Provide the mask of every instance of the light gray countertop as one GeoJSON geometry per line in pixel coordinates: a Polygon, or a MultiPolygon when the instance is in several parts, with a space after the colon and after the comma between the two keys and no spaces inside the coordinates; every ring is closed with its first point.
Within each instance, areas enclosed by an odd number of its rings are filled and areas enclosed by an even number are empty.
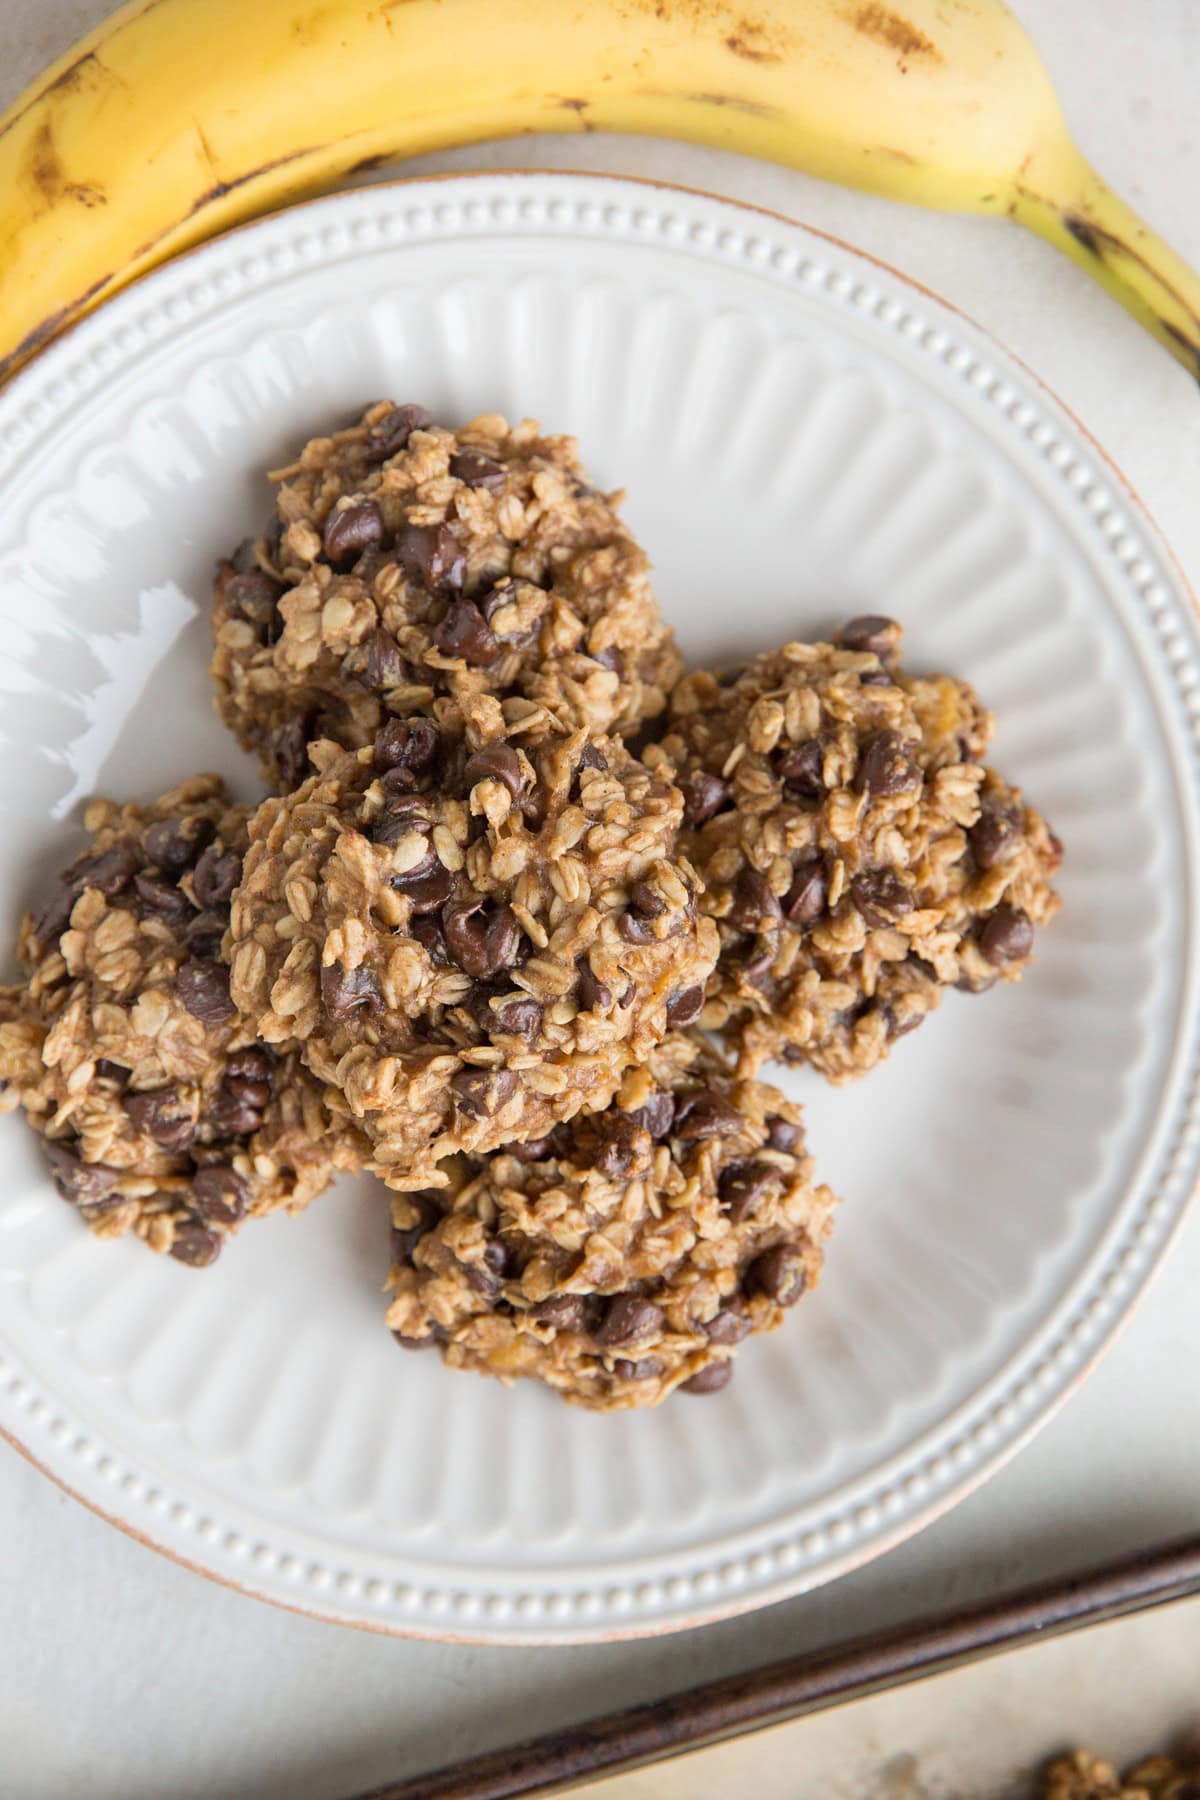
{"type": "MultiPolygon", "coordinates": [[[[506,1651],[388,1640],[313,1622],[255,1603],[159,1558],[80,1508],[14,1453],[0,1448],[0,1790],[26,1800],[81,1794],[127,1800],[253,1795],[259,1800],[331,1800],[446,1759],[1043,1575],[1200,1526],[1200,1433],[1195,1430],[1200,1331],[1194,1272],[1200,1262],[1200,1217],[1193,1216],[1149,1297],[1086,1388],[1006,1472],[916,1540],[824,1591],[749,1617],[664,1640],[586,1649],[506,1651]]],[[[1062,257],[1002,221],[922,214],[731,155],[668,143],[593,135],[519,141],[421,160],[413,169],[528,166],[592,168],[672,179],[763,204],[845,237],[932,287],[991,329],[1056,390],[1122,467],[1162,527],[1194,584],[1200,583],[1200,398],[1182,371],[1062,257]]],[[[1124,194],[1191,262],[1200,264],[1200,147],[1194,102],[1200,81],[1200,13],[1185,0],[1023,0],[1017,9],[1035,31],[1082,145],[1124,194]]],[[[43,64],[110,9],[102,0],[0,0],[5,49],[0,102],[7,103],[43,64]]],[[[1200,1615],[1192,1608],[1192,1655],[1178,1657],[1180,1723],[1200,1664],[1200,1615]]],[[[1077,1678],[1063,1678],[1062,1720],[1069,1735],[1077,1678]]],[[[1174,1716],[1163,1706],[1161,1665],[1154,1717],[1174,1716]]],[[[1137,1666],[1122,1674],[1126,1701],[1137,1666]]]]}

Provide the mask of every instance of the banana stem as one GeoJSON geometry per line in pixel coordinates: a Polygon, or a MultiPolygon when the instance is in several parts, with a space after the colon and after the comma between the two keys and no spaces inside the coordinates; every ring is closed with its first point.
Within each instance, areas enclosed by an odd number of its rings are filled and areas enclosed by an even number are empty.
{"type": "Polygon", "coordinates": [[[1108,185],[1069,142],[1029,160],[1018,176],[1012,215],[1065,253],[1098,282],[1200,382],[1200,275],[1162,240],[1108,185]]]}

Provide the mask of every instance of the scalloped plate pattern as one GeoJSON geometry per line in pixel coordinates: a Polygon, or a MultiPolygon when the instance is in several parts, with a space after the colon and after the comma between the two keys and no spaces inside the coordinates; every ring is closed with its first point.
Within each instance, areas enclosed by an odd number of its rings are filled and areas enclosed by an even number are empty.
{"type": "Polygon", "coordinates": [[[212,562],[264,517],[264,468],[378,394],[424,401],[450,422],[493,408],[577,433],[596,480],[628,489],[627,514],[655,560],[659,593],[689,659],[733,658],[872,609],[904,620],[909,665],[966,674],[1000,716],[996,761],[1042,806],[1065,842],[1064,908],[1023,984],[978,1001],[957,995],[868,1082],[836,1093],[802,1073],[777,1077],[807,1107],[820,1172],[846,1196],[825,1279],[781,1333],[746,1347],[729,1390],[640,1417],[594,1418],[397,1353],[381,1323],[387,1204],[369,1182],[346,1182],[299,1219],[255,1223],[207,1275],[87,1235],[53,1193],[22,1122],[0,1119],[0,1427],[66,1488],[151,1544],[252,1594],[380,1630],[511,1642],[572,1641],[667,1630],[768,1602],[828,1580],[925,1524],[997,1468],[1077,1384],[1142,1290],[1186,1205],[1200,1165],[1200,1054],[1195,931],[1200,641],[1188,593],[1146,517],[1076,424],[1027,371],[964,319],[888,270],[802,227],[701,195],[591,176],[503,174],[365,188],[272,217],[176,261],[103,307],[0,393],[0,734],[5,764],[0,917],[11,921],[75,844],[81,800],[95,791],[145,799],[195,767],[218,767],[249,798],[255,774],[213,718],[205,671],[212,562]]]}

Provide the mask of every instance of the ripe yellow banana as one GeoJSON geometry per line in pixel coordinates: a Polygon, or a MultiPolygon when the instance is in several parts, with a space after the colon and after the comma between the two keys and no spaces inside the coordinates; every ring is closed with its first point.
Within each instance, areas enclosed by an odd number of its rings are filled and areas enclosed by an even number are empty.
{"type": "Polygon", "coordinates": [[[692,139],[773,159],[838,181],[929,206],[1009,214],[1070,253],[1200,377],[1200,279],[1107,188],[1072,144],[1044,67],[1002,0],[131,0],[36,82],[0,123],[0,377],[64,325],[148,267],[240,220],[334,184],[349,172],[440,147],[531,131],[608,129],[692,139]]]}

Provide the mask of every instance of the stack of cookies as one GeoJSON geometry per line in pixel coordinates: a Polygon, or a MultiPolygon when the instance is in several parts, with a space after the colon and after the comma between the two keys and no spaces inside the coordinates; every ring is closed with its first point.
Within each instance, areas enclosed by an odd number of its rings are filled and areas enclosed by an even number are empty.
{"type": "Polygon", "coordinates": [[[808,1064],[834,1082],[867,1072],[955,986],[974,992],[1019,976],[1058,901],[1049,884],[1061,851],[1039,815],[982,761],[993,723],[965,682],[902,673],[899,627],[884,618],[855,619],[823,644],[791,644],[729,671],[686,673],[651,590],[646,556],[580,467],[573,441],[486,415],[454,433],[417,406],[382,402],[278,471],[273,522],[219,567],[214,607],[216,705],[273,790],[256,808],[234,804],[213,776],[194,776],[148,807],[95,801],[84,818],[91,840],[19,933],[24,981],[0,993],[0,1082],[43,1137],[57,1187],[99,1236],[136,1233],[152,1248],[204,1267],[246,1219],[307,1204],[340,1169],[369,1169],[392,1190],[391,1330],[405,1349],[439,1348],[450,1367],[538,1379],[569,1400],[606,1410],[725,1387],[739,1341],[771,1326],[817,1281],[835,1199],[814,1181],[799,1110],[758,1076],[769,1059],[808,1064]]]}

